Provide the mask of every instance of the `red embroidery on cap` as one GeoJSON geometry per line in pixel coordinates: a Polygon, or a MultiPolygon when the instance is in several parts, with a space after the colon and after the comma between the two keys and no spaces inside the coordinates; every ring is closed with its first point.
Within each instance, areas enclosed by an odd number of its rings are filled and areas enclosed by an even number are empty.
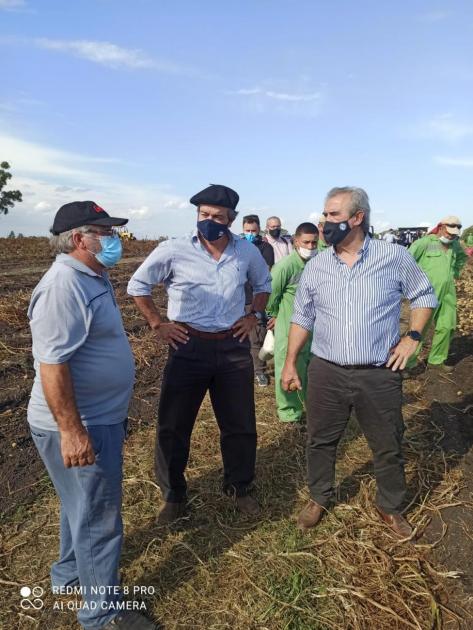
{"type": "Polygon", "coordinates": [[[104,212],[103,208],[99,207],[101,206],[96,205],[94,206],[95,212],[99,213],[104,212]]]}

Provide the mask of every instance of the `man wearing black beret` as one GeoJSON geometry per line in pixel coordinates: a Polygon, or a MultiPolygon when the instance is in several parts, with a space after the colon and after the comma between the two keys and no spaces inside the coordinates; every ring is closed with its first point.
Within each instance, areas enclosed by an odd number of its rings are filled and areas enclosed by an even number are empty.
{"type": "Polygon", "coordinates": [[[184,474],[188,459],[191,435],[197,414],[205,394],[209,393],[221,435],[221,448],[224,470],[223,491],[234,497],[237,507],[246,514],[255,515],[259,510],[258,502],[248,493],[254,477],[256,453],[256,433],[253,374],[249,337],[266,305],[271,289],[270,276],[267,265],[257,248],[247,241],[231,233],[229,229],[237,215],[238,194],[230,188],[220,185],[211,185],[192,197],[190,202],[197,207],[197,225],[192,234],[184,238],[165,241],[151,253],[129,281],[128,290],[158,338],[169,344],[169,355],[163,378],[159,405],[156,447],[156,474],[166,502],[158,517],[158,523],[167,524],[183,515],[187,501],[187,488],[184,474]],[[151,297],[152,287],[163,282],[168,294],[167,321],[163,320],[151,297]],[[254,296],[251,312],[245,315],[245,284],[248,280],[252,284],[254,296]]]}

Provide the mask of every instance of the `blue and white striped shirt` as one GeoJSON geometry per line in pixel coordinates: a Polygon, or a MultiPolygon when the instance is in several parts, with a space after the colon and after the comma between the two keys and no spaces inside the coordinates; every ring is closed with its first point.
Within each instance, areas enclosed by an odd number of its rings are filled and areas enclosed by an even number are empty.
{"type": "Polygon", "coordinates": [[[164,283],[168,294],[168,306],[167,315],[170,320],[184,322],[201,331],[214,332],[230,329],[237,320],[245,314],[245,283],[249,280],[253,288],[253,294],[271,292],[271,279],[267,265],[257,247],[246,240],[232,234],[226,248],[217,262],[202,245],[195,230],[186,237],[162,242],[147,258],[133,275],[128,284],[128,293],[133,296],[149,296],[154,285],[164,283]]]}
{"type": "Polygon", "coordinates": [[[437,302],[433,289],[427,277],[415,262],[411,254],[402,246],[390,244],[367,236],[360,251],[360,257],[352,268],[342,261],[332,247],[320,253],[306,265],[296,294],[292,322],[313,332],[312,353],[323,359],[342,365],[382,365],[387,361],[390,349],[397,344],[400,338],[400,323],[401,297],[408,298],[412,309],[421,307],[434,308],[437,302]]]}

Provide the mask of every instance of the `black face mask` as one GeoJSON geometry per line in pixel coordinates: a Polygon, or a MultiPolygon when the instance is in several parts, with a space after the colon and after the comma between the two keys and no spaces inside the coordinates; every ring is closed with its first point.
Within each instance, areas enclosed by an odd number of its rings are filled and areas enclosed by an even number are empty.
{"type": "Polygon", "coordinates": [[[272,229],[269,229],[268,231],[271,237],[276,239],[280,237],[281,233],[281,228],[276,228],[272,229]]]}
{"type": "Polygon", "coordinates": [[[351,230],[351,228],[347,220],[339,223],[326,221],[324,225],[323,232],[324,238],[327,243],[331,245],[336,246],[344,240],[351,230]]]}

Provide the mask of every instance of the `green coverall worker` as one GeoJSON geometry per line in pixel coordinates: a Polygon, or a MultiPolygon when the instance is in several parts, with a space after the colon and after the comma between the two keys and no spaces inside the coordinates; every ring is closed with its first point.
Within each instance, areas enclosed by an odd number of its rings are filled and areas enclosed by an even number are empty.
{"type": "Polygon", "coordinates": [[[302,401],[305,400],[307,384],[307,370],[310,359],[311,336],[298,355],[297,364],[297,371],[302,383],[302,391],[287,392],[282,389],[280,380],[287,353],[288,337],[293,310],[295,295],[306,262],[302,259],[296,249],[291,254],[283,258],[271,269],[272,283],[272,291],[266,309],[269,315],[276,318],[276,325],[274,330],[275,340],[274,354],[275,372],[275,387],[278,418],[284,422],[300,422],[304,409],[302,401]]]}
{"type": "MultiPolygon", "coordinates": [[[[445,247],[436,234],[431,234],[418,239],[408,249],[428,277],[435,291],[436,296],[439,303],[423,332],[424,337],[433,322],[435,326],[431,349],[428,358],[428,365],[442,365],[448,357],[449,347],[457,325],[457,314],[455,281],[458,277],[468,257],[459,242],[455,240],[449,245],[445,247]]],[[[409,360],[406,367],[411,368],[415,366],[417,358],[422,346],[421,342],[414,354],[409,360]]]]}

